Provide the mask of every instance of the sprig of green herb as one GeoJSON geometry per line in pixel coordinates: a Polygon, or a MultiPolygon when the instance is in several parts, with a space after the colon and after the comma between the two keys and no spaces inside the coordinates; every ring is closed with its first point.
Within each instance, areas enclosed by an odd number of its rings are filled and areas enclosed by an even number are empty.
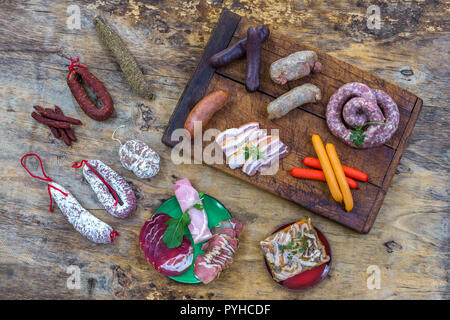
{"type": "Polygon", "coordinates": [[[362,125],[353,127],[350,136],[350,138],[356,147],[360,147],[363,143],[366,137],[363,130],[362,130],[364,126],[371,124],[388,125],[390,125],[390,123],[375,122],[367,122],[362,125]]]}
{"type": "Polygon", "coordinates": [[[244,147],[244,152],[245,160],[247,160],[250,158],[257,160],[261,159],[264,160],[264,153],[260,151],[261,150],[257,147],[253,145],[249,146],[244,147]]]}
{"type": "Polygon", "coordinates": [[[192,208],[203,211],[204,207],[202,202],[204,198],[204,193],[200,192],[199,195],[199,200],[186,209],[183,213],[180,218],[172,218],[168,220],[165,224],[168,226],[163,235],[163,240],[165,244],[168,248],[175,248],[181,245],[184,234],[185,227],[189,225],[191,221],[188,211],[192,208]]]}

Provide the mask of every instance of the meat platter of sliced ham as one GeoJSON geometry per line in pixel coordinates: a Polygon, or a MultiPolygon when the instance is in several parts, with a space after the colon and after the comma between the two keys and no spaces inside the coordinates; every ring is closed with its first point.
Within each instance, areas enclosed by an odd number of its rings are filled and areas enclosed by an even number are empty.
{"type": "MultiPolygon", "coordinates": [[[[155,213],[149,220],[145,222],[140,232],[139,241],[141,248],[144,252],[146,259],[157,271],[166,276],[175,277],[185,273],[194,261],[193,275],[199,282],[208,283],[217,278],[223,270],[229,266],[239,245],[238,235],[242,232],[243,224],[235,218],[223,220],[210,230],[208,226],[208,217],[203,204],[204,194],[196,192],[188,179],[183,179],[176,182],[174,186],[175,196],[182,212],[181,217],[175,218],[165,213],[155,213]],[[177,242],[173,243],[165,239],[165,233],[172,235],[168,228],[175,221],[181,224],[177,242]],[[187,235],[188,229],[192,237],[192,244],[187,235]],[[189,219],[185,221],[188,215],[189,219]]],[[[177,216],[179,213],[168,212],[177,216]]]]}
{"type": "Polygon", "coordinates": [[[288,152],[287,146],[280,140],[278,136],[267,135],[267,130],[259,128],[259,123],[255,122],[249,122],[238,128],[234,128],[228,129],[222,132],[217,136],[215,141],[220,147],[224,153],[226,158],[226,162],[232,170],[242,167],[242,171],[247,175],[252,176],[269,168],[278,160],[287,156],[288,152]]]}

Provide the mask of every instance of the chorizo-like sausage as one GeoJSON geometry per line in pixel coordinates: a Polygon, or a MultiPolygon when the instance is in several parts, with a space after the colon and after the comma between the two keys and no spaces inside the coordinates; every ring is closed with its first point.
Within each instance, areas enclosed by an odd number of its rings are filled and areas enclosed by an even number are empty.
{"type": "Polygon", "coordinates": [[[252,27],[250,27],[247,32],[247,49],[246,72],[246,77],[245,86],[247,91],[252,92],[258,90],[260,83],[260,76],[261,54],[261,43],[256,30],[252,27]]]}
{"type": "Polygon", "coordinates": [[[292,54],[284,58],[278,60],[272,63],[270,67],[270,76],[273,81],[278,84],[283,85],[289,81],[296,80],[308,75],[313,72],[314,73],[320,72],[322,67],[321,63],[318,60],[317,54],[313,51],[305,50],[307,51],[299,51],[292,54]]]}
{"type": "MultiPolygon", "coordinates": [[[[216,68],[222,67],[227,65],[236,60],[245,56],[247,51],[247,36],[237,42],[231,46],[213,55],[209,60],[210,65],[216,68]]],[[[265,41],[268,37],[270,33],[268,26],[262,25],[256,28],[261,43],[265,41]]]]}
{"type": "Polygon", "coordinates": [[[109,118],[114,113],[114,104],[110,95],[102,83],[90,72],[86,69],[82,68],[72,68],[68,75],[67,80],[68,85],[73,95],[84,112],[93,119],[99,121],[103,121],[109,118]],[[77,77],[81,77],[84,82],[93,92],[101,102],[102,106],[99,109],[89,98],[85,90],[77,77]]]}
{"type": "Polygon", "coordinates": [[[200,100],[194,107],[189,114],[185,122],[184,128],[189,132],[191,137],[195,136],[194,135],[194,122],[201,122],[202,126],[205,126],[215,113],[225,105],[229,97],[229,93],[225,90],[219,89],[207,95],[200,100]]]}

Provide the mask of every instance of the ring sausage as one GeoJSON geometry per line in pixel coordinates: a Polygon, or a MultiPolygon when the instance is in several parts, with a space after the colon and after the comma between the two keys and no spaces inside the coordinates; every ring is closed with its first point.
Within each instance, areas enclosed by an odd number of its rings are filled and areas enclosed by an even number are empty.
{"type": "Polygon", "coordinates": [[[373,89],[361,83],[354,82],[345,84],[341,87],[331,96],[327,106],[326,115],[327,123],[330,130],[333,134],[350,146],[362,148],[369,148],[379,146],[385,143],[391,138],[398,128],[400,115],[397,105],[387,93],[381,90],[373,89]],[[364,129],[362,143],[358,145],[352,137],[353,129],[357,128],[364,129]]]}
{"type": "Polygon", "coordinates": [[[184,128],[189,132],[191,137],[195,136],[194,135],[194,122],[201,122],[202,127],[206,125],[213,115],[225,105],[229,97],[229,93],[224,90],[220,89],[215,91],[214,91],[201,99],[195,106],[189,114],[185,122],[184,128]]]}
{"type": "Polygon", "coordinates": [[[97,121],[103,121],[109,118],[114,113],[114,104],[110,95],[101,82],[90,72],[86,69],[82,68],[73,68],[69,73],[67,79],[68,86],[81,108],[88,116],[97,121]],[[91,89],[101,103],[103,105],[99,109],[89,98],[85,90],[79,80],[79,76],[83,81],[91,89]]]}

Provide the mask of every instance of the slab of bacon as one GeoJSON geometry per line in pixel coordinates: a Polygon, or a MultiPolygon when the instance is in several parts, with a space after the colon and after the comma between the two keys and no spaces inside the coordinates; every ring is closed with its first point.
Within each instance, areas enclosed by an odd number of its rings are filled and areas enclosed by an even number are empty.
{"type": "Polygon", "coordinates": [[[162,213],[157,213],[152,216],[150,220],[146,221],[140,231],[139,240],[141,248],[144,252],[147,261],[154,266],[155,269],[162,274],[168,276],[177,276],[182,274],[189,268],[192,263],[194,254],[191,242],[184,236],[181,245],[176,248],[169,248],[164,244],[163,235],[167,227],[165,224],[171,217],[169,215],[162,213]]]}
{"type": "Polygon", "coordinates": [[[222,271],[228,267],[232,263],[234,255],[239,245],[238,237],[243,228],[242,222],[236,219],[223,220],[220,224],[212,229],[213,237],[202,245],[202,249],[205,253],[198,255],[194,263],[194,275],[201,281],[206,284],[209,283],[218,277],[222,271]]]}
{"type": "Polygon", "coordinates": [[[188,179],[183,179],[176,182],[174,186],[175,195],[183,213],[188,209],[188,213],[190,217],[191,221],[188,227],[191,234],[193,238],[194,244],[200,243],[207,240],[212,237],[211,231],[209,230],[208,223],[208,219],[206,214],[205,209],[199,210],[191,206],[197,203],[202,204],[199,198],[199,193],[192,186],[188,179]]]}
{"type": "Polygon", "coordinates": [[[260,128],[258,123],[254,122],[249,122],[238,128],[233,128],[225,130],[218,135],[215,141],[221,148],[226,157],[227,163],[231,169],[236,169],[242,167],[243,172],[250,176],[255,175],[258,171],[261,172],[271,167],[274,163],[288,154],[288,147],[276,136],[267,135],[267,130],[260,128]]]}

